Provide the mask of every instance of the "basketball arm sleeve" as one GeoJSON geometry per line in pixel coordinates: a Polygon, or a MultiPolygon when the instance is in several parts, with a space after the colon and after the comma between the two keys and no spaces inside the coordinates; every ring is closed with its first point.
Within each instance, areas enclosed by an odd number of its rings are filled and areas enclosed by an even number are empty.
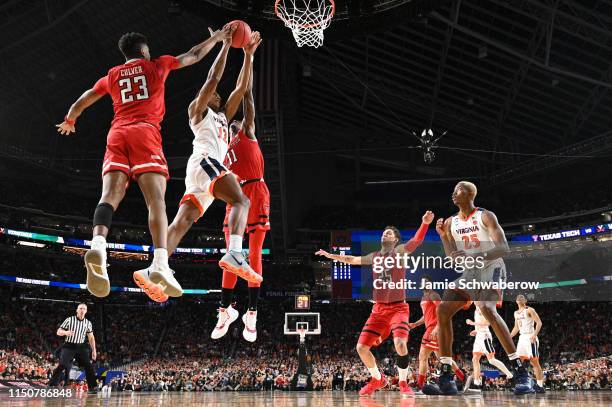
{"type": "Polygon", "coordinates": [[[404,246],[404,250],[409,253],[414,252],[422,243],[428,230],[429,224],[422,223],[416,233],[404,246]]]}

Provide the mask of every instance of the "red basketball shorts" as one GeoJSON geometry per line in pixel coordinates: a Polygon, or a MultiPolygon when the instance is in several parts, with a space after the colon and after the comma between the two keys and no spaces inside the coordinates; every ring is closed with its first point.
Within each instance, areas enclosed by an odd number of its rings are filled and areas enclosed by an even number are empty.
{"type": "MultiPolygon", "coordinates": [[[[250,205],[247,222],[246,233],[250,233],[257,229],[262,230],[270,230],[270,224],[269,218],[270,210],[270,196],[269,191],[266,185],[263,181],[253,182],[242,186],[243,193],[247,196],[250,201],[250,205]]],[[[228,204],[226,207],[226,213],[223,228],[224,232],[229,231],[229,216],[232,206],[228,204]]]]}
{"type": "Polygon", "coordinates": [[[124,173],[132,180],[136,180],[139,174],[150,172],[160,173],[169,179],[168,166],[162,148],[161,134],[157,128],[150,124],[142,122],[110,128],[107,138],[107,146],[102,168],[102,176],[111,171],[120,171],[124,173]]]}
{"type": "Polygon", "coordinates": [[[408,324],[409,318],[409,304],[402,302],[388,304],[382,303],[378,303],[374,305],[371,313],[363,328],[359,337],[358,343],[364,345],[371,347],[380,345],[391,333],[394,338],[409,338],[409,332],[408,324]]]}
{"type": "Polygon", "coordinates": [[[431,333],[432,335],[432,331],[436,328],[436,325],[432,325],[428,327],[427,327],[425,332],[422,338],[421,344],[421,348],[422,347],[435,351],[439,350],[437,339],[437,336],[436,338],[432,338],[431,333]]]}

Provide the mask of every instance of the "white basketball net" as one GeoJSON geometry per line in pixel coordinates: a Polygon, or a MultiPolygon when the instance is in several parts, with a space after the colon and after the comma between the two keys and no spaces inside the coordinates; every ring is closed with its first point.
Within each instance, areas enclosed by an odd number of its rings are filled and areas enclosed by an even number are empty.
{"type": "Polygon", "coordinates": [[[334,1],[329,0],[277,0],[275,6],[275,10],[279,18],[284,22],[285,26],[291,29],[298,46],[301,47],[305,45],[317,48],[323,44],[324,36],[324,31],[329,25],[335,9],[334,1]]]}

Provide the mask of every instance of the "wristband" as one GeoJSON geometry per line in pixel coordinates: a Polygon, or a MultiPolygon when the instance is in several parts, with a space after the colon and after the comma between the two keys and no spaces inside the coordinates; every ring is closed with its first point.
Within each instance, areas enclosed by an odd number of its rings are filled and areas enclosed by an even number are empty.
{"type": "Polygon", "coordinates": [[[67,115],[64,117],[64,121],[68,124],[71,125],[75,125],[76,121],[77,120],[70,120],[67,115]]]}

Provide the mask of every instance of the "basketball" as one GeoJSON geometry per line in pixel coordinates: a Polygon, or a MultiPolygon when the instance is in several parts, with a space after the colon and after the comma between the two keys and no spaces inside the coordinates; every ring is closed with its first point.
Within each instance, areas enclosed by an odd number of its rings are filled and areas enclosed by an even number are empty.
{"type": "Polygon", "coordinates": [[[228,23],[229,25],[236,26],[236,29],[232,37],[232,42],[231,46],[234,48],[242,48],[246,46],[249,42],[251,37],[251,29],[249,25],[245,22],[241,20],[234,20],[228,23]]]}

